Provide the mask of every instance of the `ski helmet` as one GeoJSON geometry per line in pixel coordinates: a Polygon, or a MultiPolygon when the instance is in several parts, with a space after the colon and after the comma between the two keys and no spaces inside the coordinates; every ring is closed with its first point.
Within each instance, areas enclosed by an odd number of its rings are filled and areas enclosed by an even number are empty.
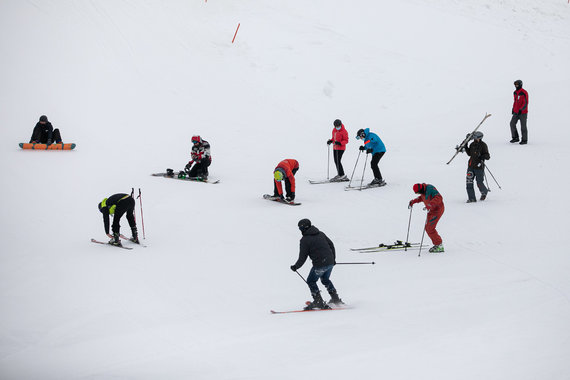
{"type": "Polygon", "coordinates": [[[281,181],[284,179],[285,175],[284,170],[280,168],[277,168],[274,172],[274,179],[277,181],[281,181]]]}
{"type": "Polygon", "coordinates": [[[304,232],[309,229],[312,225],[310,220],[305,218],[306,219],[301,219],[298,223],[298,227],[301,232],[304,232]]]}
{"type": "Polygon", "coordinates": [[[522,89],[523,84],[522,80],[519,79],[514,82],[515,87],[518,87],[516,88],[521,87],[522,89]]]}
{"type": "Polygon", "coordinates": [[[191,140],[193,144],[200,143],[202,143],[202,140],[200,136],[198,135],[194,135],[196,136],[192,136],[191,140]]]}
{"type": "Polygon", "coordinates": [[[48,122],[48,119],[46,115],[42,115],[41,117],[40,115],[39,121],[42,122],[48,122]]]}
{"type": "Polygon", "coordinates": [[[357,133],[356,139],[364,139],[366,135],[366,134],[364,130],[365,129],[359,129],[357,133]]]}
{"type": "Polygon", "coordinates": [[[426,188],[426,184],[424,183],[417,183],[413,185],[413,189],[414,193],[418,194],[419,193],[425,193],[426,188]]]}
{"type": "Polygon", "coordinates": [[[334,127],[339,127],[343,124],[342,123],[340,119],[336,119],[333,123],[334,127]]]}
{"type": "Polygon", "coordinates": [[[481,140],[483,138],[484,134],[482,132],[478,131],[477,131],[473,134],[473,138],[476,139],[481,140]]]}

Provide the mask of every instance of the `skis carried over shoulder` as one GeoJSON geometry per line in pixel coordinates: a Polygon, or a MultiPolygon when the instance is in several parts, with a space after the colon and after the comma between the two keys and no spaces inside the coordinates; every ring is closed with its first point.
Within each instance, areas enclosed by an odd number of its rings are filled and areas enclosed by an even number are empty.
{"type": "Polygon", "coordinates": [[[92,238],[91,241],[93,243],[102,244],[125,249],[130,250],[134,249],[131,247],[127,247],[120,245],[114,245],[107,242],[98,241],[98,240],[92,238]]]}
{"type": "Polygon", "coordinates": [[[264,199],[272,201],[279,203],[286,204],[292,206],[297,206],[302,204],[297,202],[292,201],[288,201],[280,198],[281,197],[276,197],[269,194],[264,194],[263,197],[264,199]]]}
{"type": "Polygon", "coordinates": [[[398,240],[392,244],[386,244],[382,243],[377,246],[373,247],[357,248],[352,248],[349,250],[363,253],[374,252],[391,251],[395,251],[413,249],[420,249],[420,243],[416,243],[404,242],[398,240]]]}
{"type": "Polygon", "coordinates": [[[491,114],[486,114],[483,119],[479,124],[471,133],[467,135],[463,141],[457,146],[456,147],[456,152],[447,163],[448,164],[461,152],[463,152],[468,143],[473,137],[475,133],[483,123],[485,120],[491,116],[491,114]]]}
{"type": "MultiPolygon", "coordinates": [[[[339,305],[341,306],[333,305],[328,305],[331,307],[327,309],[321,309],[317,308],[309,310],[301,309],[300,309],[281,311],[270,310],[271,315],[272,314],[280,314],[295,313],[312,312],[323,311],[327,311],[342,310],[351,309],[351,307],[346,305],[339,305]]],[[[312,302],[308,301],[306,303],[307,305],[311,303],[312,302]]]]}

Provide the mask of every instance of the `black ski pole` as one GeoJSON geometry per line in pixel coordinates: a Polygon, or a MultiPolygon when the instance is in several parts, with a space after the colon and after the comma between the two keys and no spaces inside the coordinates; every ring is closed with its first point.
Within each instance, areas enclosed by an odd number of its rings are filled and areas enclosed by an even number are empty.
{"type": "Polygon", "coordinates": [[[489,173],[499,188],[499,189],[503,189],[501,187],[488,167],[489,166],[485,165],[485,168],[488,172],[489,170],[489,173]]]}
{"type": "Polygon", "coordinates": [[[142,199],[141,190],[139,187],[139,193],[137,198],[139,198],[141,210],[141,220],[143,235],[143,239],[146,239],[145,235],[144,220],[143,214],[142,199]]]}
{"type": "Polygon", "coordinates": [[[328,146],[327,165],[327,180],[331,179],[330,178],[330,144],[326,145],[328,146]]]}
{"type": "Polygon", "coordinates": [[[356,162],[351,176],[350,181],[348,185],[349,188],[351,185],[352,180],[358,163],[360,155],[362,151],[359,150],[359,154],[358,154],[356,162]]]}
{"type": "Polygon", "coordinates": [[[411,221],[413,206],[410,206],[410,213],[408,225],[407,232],[405,248],[405,251],[407,251],[408,244],[409,234],[410,229],[411,221]]]}
{"type": "Polygon", "coordinates": [[[372,265],[376,263],[374,262],[342,262],[340,263],[336,263],[336,265],[354,265],[361,264],[372,265]]]}
{"type": "Polygon", "coordinates": [[[486,175],[486,173],[484,170],[484,179],[486,184],[487,190],[488,192],[492,192],[491,191],[490,187],[488,183],[488,179],[486,175]]]}
{"type": "Polygon", "coordinates": [[[368,153],[366,153],[364,166],[363,170],[363,174],[361,179],[360,190],[362,190],[362,187],[364,178],[364,174],[366,169],[366,165],[367,161],[368,153]]]}
{"type": "Polygon", "coordinates": [[[421,240],[420,245],[418,256],[419,257],[421,256],[421,252],[423,244],[424,237],[427,223],[428,219],[428,217],[426,214],[426,222],[425,222],[423,231],[421,240]]]}
{"type": "Polygon", "coordinates": [[[304,277],[299,273],[297,272],[299,271],[295,270],[295,274],[296,272],[302,280],[303,278],[303,280],[308,286],[308,283],[304,277]]]}

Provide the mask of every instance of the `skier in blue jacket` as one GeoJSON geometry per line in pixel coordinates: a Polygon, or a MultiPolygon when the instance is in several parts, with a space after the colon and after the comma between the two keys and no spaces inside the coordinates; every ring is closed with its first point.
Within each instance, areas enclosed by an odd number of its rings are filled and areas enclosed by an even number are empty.
{"type": "Polygon", "coordinates": [[[374,179],[368,186],[383,186],[387,184],[383,179],[380,171],[378,165],[380,160],[385,153],[386,149],[384,144],[382,140],[374,133],[370,132],[369,128],[364,129],[360,129],[357,133],[356,139],[360,139],[363,141],[364,145],[359,148],[362,151],[372,154],[371,165],[372,170],[374,175],[374,179]]]}

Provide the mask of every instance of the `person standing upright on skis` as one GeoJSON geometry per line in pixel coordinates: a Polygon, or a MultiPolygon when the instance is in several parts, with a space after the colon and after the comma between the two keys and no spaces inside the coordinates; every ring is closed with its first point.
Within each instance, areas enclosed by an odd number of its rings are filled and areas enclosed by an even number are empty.
{"type": "Polygon", "coordinates": [[[425,227],[425,231],[431,239],[434,246],[428,250],[431,252],[444,252],[444,248],[442,243],[442,239],[436,230],[436,226],[445,209],[442,196],[433,185],[424,183],[417,183],[413,185],[413,192],[420,195],[418,196],[420,197],[410,200],[408,208],[412,208],[415,203],[424,202],[425,208],[428,212],[425,227]]]}
{"type": "Polygon", "coordinates": [[[132,232],[132,237],[130,240],[135,243],[139,244],[137,229],[134,215],[135,201],[133,197],[127,194],[122,193],[118,193],[102,200],[98,205],[98,209],[103,215],[105,233],[111,238],[109,244],[120,246],[122,245],[120,239],[120,219],[125,213],[132,232]],[[113,215],[112,229],[113,235],[109,234],[110,220],[109,215],[113,215]]]}
{"type": "Polygon", "coordinates": [[[485,166],[484,161],[490,159],[490,155],[486,143],[482,141],[483,133],[477,130],[473,135],[474,141],[469,145],[465,147],[465,151],[470,157],[468,162],[468,166],[466,178],[466,188],[468,196],[467,204],[468,203],[476,202],[476,198],[473,183],[475,179],[478,187],[481,194],[480,200],[485,200],[488,192],[488,190],[484,183],[484,174],[485,166]]]}
{"type": "Polygon", "coordinates": [[[341,161],[346,148],[346,144],[347,144],[349,140],[348,133],[340,120],[336,119],[333,123],[332,138],[327,141],[328,145],[334,144],[333,147],[333,157],[335,165],[337,169],[337,175],[331,179],[331,182],[336,182],[347,181],[348,179],[344,171],[341,161]]]}
{"type": "Polygon", "coordinates": [[[295,197],[295,175],[299,168],[299,164],[297,160],[291,159],[285,159],[280,162],[277,166],[274,171],[274,197],[277,197],[288,202],[294,201],[295,197]],[[282,181],[286,182],[285,183],[286,198],[284,198],[283,192],[282,181]]]}
{"type": "Polygon", "coordinates": [[[372,154],[371,165],[372,170],[374,175],[374,180],[367,186],[383,186],[387,184],[383,179],[380,171],[378,165],[380,160],[386,152],[385,146],[382,140],[374,133],[370,132],[369,128],[365,129],[360,129],[357,133],[356,139],[361,139],[364,145],[359,148],[362,151],[372,154]]]}
{"type": "Polygon", "coordinates": [[[290,266],[290,270],[295,271],[303,266],[308,256],[311,260],[313,265],[306,280],[314,300],[303,309],[307,310],[311,310],[316,308],[325,309],[331,308],[323,300],[316,282],[320,279],[323,285],[325,286],[331,297],[329,304],[341,305],[344,304],[340,298],[330,278],[333,268],[336,263],[335,258],[335,248],[333,242],[322,232],[310,223],[310,219],[303,219],[298,222],[298,227],[303,236],[300,241],[300,248],[298,260],[295,264],[290,266]]]}

